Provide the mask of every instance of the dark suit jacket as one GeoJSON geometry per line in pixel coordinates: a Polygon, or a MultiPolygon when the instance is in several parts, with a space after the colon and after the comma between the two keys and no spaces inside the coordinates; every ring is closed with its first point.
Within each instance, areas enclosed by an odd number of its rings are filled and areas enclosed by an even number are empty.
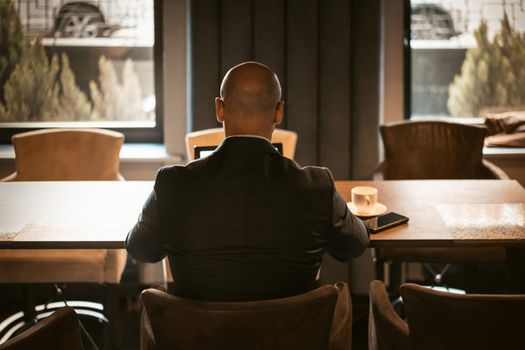
{"type": "Polygon", "coordinates": [[[253,137],[228,137],[212,155],[183,166],[164,167],[158,172],[154,188],[135,227],[128,234],[126,246],[130,255],[141,261],[156,262],[168,255],[177,295],[190,299],[235,301],[279,298],[303,293],[313,288],[324,251],[342,261],[362,254],[369,242],[368,232],[362,222],[350,213],[343,198],[335,190],[332,176],[328,169],[319,167],[302,167],[292,160],[284,157],[265,139],[253,137]]]}

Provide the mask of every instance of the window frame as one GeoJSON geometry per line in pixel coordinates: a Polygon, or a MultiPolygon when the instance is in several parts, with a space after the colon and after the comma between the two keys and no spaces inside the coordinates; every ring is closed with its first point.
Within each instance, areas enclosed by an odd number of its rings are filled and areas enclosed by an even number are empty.
{"type": "Polygon", "coordinates": [[[163,0],[153,0],[154,12],[154,40],[153,53],[154,75],[155,101],[156,101],[155,112],[155,127],[109,127],[99,126],[96,122],[91,126],[83,126],[67,125],[67,122],[56,122],[58,126],[43,126],[41,127],[37,126],[38,122],[34,123],[28,123],[28,127],[0,127],[0,144],[11,144],[11,139],[13,135],[20,133],[50,128],[55,128],[59,129],[68,128],[76,128],[80,129],[87,128],[102,128],[119,132],[125,135],[125,142],[130,143],[162,143],[164,140],[163,130],[164,118],[164,95],[163,66],[164,68],[163,55],[164,51],[163,44],[163,0]]]}
{"type": "Polygon", "coordinates": [[[411,15],[412,13],[411,0],[402,0],[403,4],[403,91],[404,111],[403,120],[424,121],[443,121],[463,124],[476,125],[480,126],[484,125],[484,117],[480,116],[465,117],[457,116],[422,116],[412,117],[412,59],[411,36],[411,15]]]}
{"type": "Polygon", "coordinates": [[[403,14],[403,63],[404,79],[403,83],[404,89],[404,120],[411,120],[412,108],[411,104],[412,84],[411,85],[412,78],[412,62],[411,57],[412,53],[411,44],[411,0],[403,0],[403,7],[404,5],[403,14]]]}

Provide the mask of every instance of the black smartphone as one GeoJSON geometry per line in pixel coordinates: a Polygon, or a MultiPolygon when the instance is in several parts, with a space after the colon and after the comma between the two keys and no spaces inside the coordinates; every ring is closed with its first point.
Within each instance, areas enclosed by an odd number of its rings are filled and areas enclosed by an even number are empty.
{"type": "Polygon", "coordinates": [[[401,224],[408,222],[409,218],[405,216],[392,212],[386,214],[380,215],[376,217],[368,219],[363,221],[368,229],[369,229],[370,233],[376,233],[401,224]]]}

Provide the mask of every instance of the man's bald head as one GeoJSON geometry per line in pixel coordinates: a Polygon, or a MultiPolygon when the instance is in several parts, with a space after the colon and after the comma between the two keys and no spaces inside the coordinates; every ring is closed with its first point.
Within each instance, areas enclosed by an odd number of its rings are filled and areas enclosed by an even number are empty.
{"type": "Polygon", "coordinates": [[[227,72],[221,84],[220,95],[224,103],[226,111],[239,117],[250,118],[257,117],[272,116],[277,106],[281,99],[281,87],[278,79],[275,73],[268,67],[262,64],[255,62],[245,62],[234,67],[227,72]]]}

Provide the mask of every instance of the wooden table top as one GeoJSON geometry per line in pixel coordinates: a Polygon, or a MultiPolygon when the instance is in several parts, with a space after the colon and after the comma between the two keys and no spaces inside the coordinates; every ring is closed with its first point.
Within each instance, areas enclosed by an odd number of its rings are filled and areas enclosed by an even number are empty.
{"type": "Polygon", "coordinates": [[[336,186],[347,201],[351,200],[351,188],[360,185],[375,186],[378,190],[378,201],[388,206],[387,212],[393,211],[409,217],[409,223],[375,234],[371,235],[371,246],[439,247],[464,246],[498,246],[502,247],[525,246],[525,189],[515,180],[404,180],[400,181],[344,181],[336,182],[336,186]]]}
{"type": "Polygon", "coordinates": [[[0,183],[0,248],[123,248],[127,233],[135,223],[145,201],[153,187],[153,182],[101,181],[91,182],[8,182],[0,183]]]}
{"type": "MultiPolygon", "coordinates": [[[[525,246],[525,190],[515,181],[489,180],[419,180],[412,181],[337,181],[336,186],[346,200],[350,200],[350,188],[359,185],[371,185],[379,189],[379,201],[387,206],[389,210],[410,217],[409,223],[371,236],[371,246],[443,247],[452,246],[497,246],[506,247],[525,246]]],[[[153,182],[126,181],[122,182],[22,182],[0,183],[0,248],[122,248],[128,231],[136,221],[142,206],[153,186],[153,182]]]]}

